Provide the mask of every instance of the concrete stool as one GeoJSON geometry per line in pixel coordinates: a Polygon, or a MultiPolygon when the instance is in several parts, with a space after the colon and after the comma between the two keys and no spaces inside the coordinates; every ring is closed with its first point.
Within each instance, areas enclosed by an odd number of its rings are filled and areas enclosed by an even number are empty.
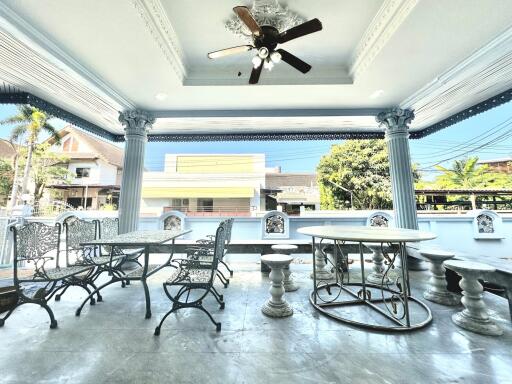
{"type": "MultiPolygon", "coordinates": [[[[291,275],[291,271],[290,264],[283,269],[284,278],[283,282],[285,291],[288,292],[296,291],[299,287],[295,283],[291,275]]],[[[291,244],[277,244],[271,246],[272,250],[278,253],[282,254],[289,255],[298,249],[298,246],[291,244]]]]}
{"type": "Polygon", "coordinates": [[[277,317],[277,318],[289,316],[293,314],[293,309],[283,297],[285,292],[283,284],[283,277],[284,279],[283,269],[290,264],[293,259],[290,255],[278,254],[269,254],[261,256],[261,261],[269,266],[271,269],[269,276],[272,282],[271,286],[269,290],[271,297],[263,306],[261,310],[264,314],[270,317],[277,317]]]}
{"type": "Polygon", "coordinates": [[[367,276],[366,280],[370,283],[378,285],[391,283],[391,279],[383,274],[385,269],[384,264],[384,260],[383,249],[385,246],[380,243],[364,243],[364,245],[372,251],[372,257],[373,265],[372,272],[367,276]]]}
{"type": "Polygon", "coordinates": [[[495,268],[482,263],[454,260],[449,260],[444,263],[445,267],[454,271],[459,274],[462,278],[459,284],[462,289],[462,297],[461,301],[465,308],[463,311],[456,313],[452,316],[452,321],[460,327],[473,332],[488,335],[500,336],[504,332],[489,318],[486,306],[482,298],[483,287],[477,279],[485,273],[495,271],[495,268]]]}
{"type": "Polygon", "coordinates": [[[430,287],[422,294],[425,299],[439,304],[451,306],[458,305],[460,302],[460,298],[447,290],[447,284],[443,262],[453,258],[456,254],[440,250],[430,249],[420,249],[419,253],[430,261],[430,266],[431,276],[429,280],[430,287]]]}

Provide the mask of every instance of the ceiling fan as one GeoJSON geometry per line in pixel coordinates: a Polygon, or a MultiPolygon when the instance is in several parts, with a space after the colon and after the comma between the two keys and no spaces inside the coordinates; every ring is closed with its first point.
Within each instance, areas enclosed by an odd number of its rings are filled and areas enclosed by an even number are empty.
{"type": "Polygon", "coordinates": [[[234,12],[252,33],[253,45],[245,45],[228,48],[208,53],[208,58],[213,59],[257,49],[257,54],[252,58],[253,67],[249,82],[251,84],[257,84],[263,68],[271,70],[275,64],[282,60],[301,72],[305,74],[312,68],[311,66],[294,55],[283,49],[276,49],[278,44],[282,44],[294,39],[322,30],[322,23],[316,18],[289,29],[283,32],[279,32],[275,27],[268,25],[264,25],[260,26],[254,18],[247,7],[243,6],[238,6],[233,8],[234,12]]]}

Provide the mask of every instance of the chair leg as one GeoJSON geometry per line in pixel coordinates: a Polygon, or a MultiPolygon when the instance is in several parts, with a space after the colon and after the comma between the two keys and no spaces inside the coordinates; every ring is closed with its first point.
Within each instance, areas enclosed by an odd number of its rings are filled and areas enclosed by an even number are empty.
{"type": "Polygon", "coordinates": [[[220,263],[229,271],[230,275],[230,277],[233,277],[233,271],[229,266],[229,265],[222,260],[220,260],[220,263]]]}
{"type": "Polygon", "coordinates": [[[55,295],[55,301],[60,301],[60,300],[62,296],[66,291],[69,287],[69,285],[68,285],[66,286],[65,286],[61,293],[55,295]]]}
{"type": "Polygon", "coordinates": [[[201,303],[200,303],[196,306],[195,306],[196,308],[204,312],[210,319],[212,323],[216,326],[216,330],[217,332],[221,331],[221,324],[220,322],[216,322],[211,314],[203,307],[201,303]]]}
{"type": "Polygon", "coordinates": [[[224,286],[224,288],[227,288],[229,284],[229,280],[218,270],[217,269],[216,273],[219,278],[219,279],[224,286]]]}
{"type": "Polygon", "coordinates": [[[102,302],[102,297],[99,291],[97,291],[97,287],[91,280],[88,284],[91,286],[94,291],[96,291],[97,301],[98,302],[102,302]]]}
{"type": "Polygon", "coordinates": [[[220,300],[223,301],[223,295],[218,293],[218,292],[214,286],[212,284],[211,288],[215,296],[216,294],[220,300]]]}
{"type": "Polygon", "coordinates": [[[174,304],[170,311],[167,312],[161,320],[159,324],[155,329],[154,334],[155,336],[159,336],[161,327],[163,324],[165,320],[170,314],[178,309],[179,309],[179,307],[175,307],[174,304]]]}
{"type": "Polygon", "coordinates": [[[43,302],[39,303],[39,305],[44,308],[47,312],[50,318],[50,329],[54,329],[57,328],[57,322],[54,316],[53,312],[47,304],[46,302],[43,302]]]}

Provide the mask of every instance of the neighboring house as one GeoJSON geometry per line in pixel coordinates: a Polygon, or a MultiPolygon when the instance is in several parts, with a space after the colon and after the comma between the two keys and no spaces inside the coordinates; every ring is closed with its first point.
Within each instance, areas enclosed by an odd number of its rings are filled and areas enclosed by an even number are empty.
{"type": "Polygon", "coordinates": [[[282,211],[292,215],[299,215],[301,209],[316,210],[320,209],[320,194],[317,182],[317,176],[313,173],[281,173],[279,169],[267,173],[265,177],[265,188],[267,192],[266,205],[266,210],[276,209],[279,205],[282,211]]]}
{"type": "Polygon", "coordinates": [[[63,183],[49,186],[49,189],[53,189],[65,203],[77,208],[100,209],[108,205],[117,207],[122,174],[122,170],[124,153],[123,149],[97,137],[79,130],[68,125],[60,131],[61,143],[56,145],[53,139],[46,140],[52,145],[52,151],[65,154],[69,159],[67,164],[68,168],[75,176],[70,185],[63,183]]]}
{"type": "Polygon", "coordinates": [[[490,168],[492,171],[497,172],[509,174],[512,174],[512,157],[506,157],[508,158],[503,158],[487,160],[480,160],[479,159],[478,164],[484,165],[482,164],[487,164],[490,168]]]}
{"type": "Polygon", "coordinates": [[[185,212],[188,216],[201,215],[216,215],[247,216],[252,211],[263,209],[260,192],[265,182],[265,154],[224,154],[220,155],[204,154],[166,154],[164,170],[160,172],[144,172],[142,194],[141,214],[150,215],[159,215],[163,212],[174,210],[185,212]]]}

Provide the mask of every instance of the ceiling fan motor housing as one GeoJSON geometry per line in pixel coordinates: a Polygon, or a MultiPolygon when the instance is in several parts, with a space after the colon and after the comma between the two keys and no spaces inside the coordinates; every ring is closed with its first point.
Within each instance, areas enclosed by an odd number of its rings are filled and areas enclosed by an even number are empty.
{"type": "Polygon", "coordinates": [[[261,31],[262,29],[263,34],[259,36],[254,36],[254,46],[258,49],[263,47],[267,48],[269,52],[273,52],[277,46],[277,40],[279,35],[279,31],[273,26],[263,25],[265,26],[261,26],[261,31]]]}

